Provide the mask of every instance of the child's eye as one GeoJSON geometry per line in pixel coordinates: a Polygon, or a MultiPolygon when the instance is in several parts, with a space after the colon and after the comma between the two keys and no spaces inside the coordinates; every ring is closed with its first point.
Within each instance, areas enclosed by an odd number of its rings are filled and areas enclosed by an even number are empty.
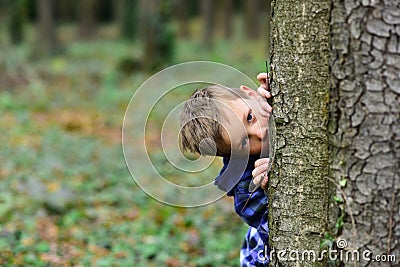
{"type": "Polygon", "coordinates": [[[254,116],[251,110],[250,110],[247,116],[247,120],[250,124],[253,120],[254,116]]]}
{"type": "Polygon", "coordinates": [[[241,143],[242,147],[245,147],[246,146],[248,142],[248,138],[244,138],[242,141],[242,145],[241,143]]]}

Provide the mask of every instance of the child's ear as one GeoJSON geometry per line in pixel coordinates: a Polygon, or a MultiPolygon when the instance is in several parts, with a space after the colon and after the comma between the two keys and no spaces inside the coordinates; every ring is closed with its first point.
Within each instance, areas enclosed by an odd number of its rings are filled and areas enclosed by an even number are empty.
{"type": "Polygon", "coordinates": [[[252,97],[257,96],[257,92],[254,90],[244,85],[241,85],[240,87],[240,91],[241,89],[244,93],[250,97],[252,97]]]}

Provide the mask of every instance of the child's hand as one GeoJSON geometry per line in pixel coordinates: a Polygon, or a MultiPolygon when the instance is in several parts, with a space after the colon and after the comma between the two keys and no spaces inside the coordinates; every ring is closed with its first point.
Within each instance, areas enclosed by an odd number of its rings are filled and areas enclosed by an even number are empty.
{"type": "Polygon", "coordinates": [[[269,164],[269,158],[260,158],[262,159],[258,159],[255,163],[255,168],[252,172],[253,178],[253,184],[257,185],[258,184],[261,182],[261,187],[266,190],[268,179],[267,173],[269,164]]]}
{"type": "Polygon", "coordinates": [[[269,91],[269,78],[268,73],[259,73],[257,76],[257,80],[260,81],[261,85],[260,86],[257,90],[260,96],[258,99],[262,108],[264,112],[260,114],[263,114],[269,117],[269,115],[272,111],[272,107],[270,106],[266,100],[266,98],[270,98],[271,97],[271,93],[269,91]]]}
{"type": "Polygon", "coordinates": [[[257,75],[257,79],[261,84],[261,85],[259,89],[265,89],[263,93],[260,95],[262,95],[267,98],[269,98],[271,96],[269,92],[269,77],[268,73],[260,73],[257,75]]]}

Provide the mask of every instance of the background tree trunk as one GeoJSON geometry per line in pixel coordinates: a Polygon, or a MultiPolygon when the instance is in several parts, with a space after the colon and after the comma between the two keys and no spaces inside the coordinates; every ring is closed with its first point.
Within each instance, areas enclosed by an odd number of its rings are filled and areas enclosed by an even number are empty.
{"type": "MultiPolygon", "coordinates": [[[[394,1],[355,1],[333,0],[332,19],[332,51],[331,55],[332,75],[332,123],[330,128],[332,135],[332,175],[335,180],[347,179],[347,184],[341,191],[345,195],[343,208],[344,224],[340,237],[348,242],[347,249],[358,249],[360,254],[368,248],[374,255],[383,254],[396,254],[397,263],[400,258],[400,90],[400,15],[398,2],[394,1]]],[[[394,263],[380,263],[386,266],[395,266],[394,263]]],[[[365,266],[365,260],[360,266],[365,266]]]]}
{"type": "Polygon", "coordinates": [[[119,21],[121,30],[121,34],[123,38],[127,40],[131,40],[131,41],[135,39],[137,35],[138,15],[138,0],[119,0],[119,4],[117,8],[119,9],[119,21]]]}
{"type": "Polygon", "coordinates": [[[11,1],[8,3],[12,6],[8,8],[7,13],[9,14],[8,17],[8,30],[10,38],[12,44],[18,44],[22,42],[24,37],[24,33],[25,13],[25,9],[26,7],[23,2],[19,1],[11,1]]]}
{"type": "Polygon", "coordinates": [[[203,45],[206,47],[210,47],[212,46],[213,38],[214,31],[213,30],[215,26],[214,23],[214,10],[213,1],[211,0],[202,0],[202,6],[203,26],[203,45]]]}
{"type": "Polygon", "coordinates": [[[260,28],[262,15],[261,14],[261,10],[263,15],[265,11],[260,9],[261,5],[259,0],[249,0],[251,1],[246,1],[244,2],[245,8],[245,30],[246,34],[249,39],[257,39],[260,35],[260,28]]]}
{"type": "Polygon", "coordinates": [[[38,40],[36,50],[39,55],[45,55],[50,53],[54,53],[58,47],[58,40],[56,34],[56,29],[54,15],[54,4],[55,4],[54,0],[37,0],[38,26],[38,40]]]}
{"type": "Polygon", "coordinates": [[[144,53],[144,64],[147,65],[146,69],[151,69],[155,68],[154,63],[157,59],[157,46],[156,42],[157,28],[157,19],[159,11],[160,0],[142,0],[141,3],[142,14],[141,15],[141,20],[144,30],[141,34],[143,34],[145,42],[144,53]]]}
{"type": "Polygon", "coordinates": [[[157,70],[164,67],[172,61],[174,54],[174,49],[175,43],[174,34],[171,27],[167,27],[171,18],[171,10],[170,1],[164,0],[147,0],[141,2],[142,6],[141,19],[144,26],[143,33],[145,42],[143,62],[145,69],[152,71],[157,70]]]}
{"type": "Polygon", "coordinates": [[[179,27],[179,36],[183,38],[188,38],[189,36],[189,29],[188,10],[188,4],[186,0],[176,0],[175,2],[174,0],[174,5],[175,15],[177,19],[179,27]]]}
{"type": "Polygon", "coordinates": [[[223,27],[223,31],[224,37],[228,39],[231,38],[234,20],[235,12],[233,6],[234,5],[233,0],[222,0],[220,3],[219,12],[217,12],[221,15],[222,19],[221,19],[223,27]]]}
{"type": "MultiPolygon", "coordinates": [[[[271,19],[271,60],[272,88],[274,112],[276,126],[275,149],[275,162],[268,189],[269,203],[270,233],[270,244],[272,249],[282,251],[287,249],[300,251],[311,250],[318,252],[320,247],[320,242],[326,230],[328,218],[327,207],[330,195],[330,189],[328,177],[329,171],[329,149],[327,131],[330,80],[329,71],[330,0],[288,1],[273,0],[272,3],[273,15],[271,19]]],[[[286,261],[277,259],[277,255],[273,255],[271,266],[324,266],[324,262],[314,261],[286,261]]]]}
{"type": "Polygon", "coordinates": [[[84,39],[88,39],[94,36],[95,35],[96,25],[96,10],[95,12],[96,4],[96,0],[81,0],[77,6],[78,7],[79,21],[79,37],[84,39]]]}

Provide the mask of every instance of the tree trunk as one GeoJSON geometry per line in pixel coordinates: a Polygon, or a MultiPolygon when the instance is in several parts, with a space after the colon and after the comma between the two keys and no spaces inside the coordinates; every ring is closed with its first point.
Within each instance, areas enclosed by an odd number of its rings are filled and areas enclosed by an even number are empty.
{"type": "Polygon", "coordinates": [[[221,19],[223,27],[223,33],[225,38],[227,39],[231,38],[232,34],[233,25],[234,17],[233,0],[222,0],[220,4],[219,10],[220,16],[221,14],[222,19],[221,19]]]}
{"type": "Polygon", "coordinates": [[[259,38],[260,34],[260,23],[261,19],[260,12],[259,7],[260,9],[260,1],[258,0],[249,0],[245,1],[245,28],[246,30],[247,38],[251,39],[255,39],[259,38]]]}
{"type": "Polygon", "coordinates": [[[313,251],[318,254],[320,247],[320,242],[327,228],[328,216],[328,203],[332,186],[327,178],[329,173],[329,146],[327,134],[330,79],[329,65],[330,13],[330,0],[287,1],[273,0],[272,5],[273,15],[271,19],[271,65],[273,104],[276,127],[275,145],[275,161],[268,188],[269,203],[270,245],[274,252],[289,250],[285,257],[277,257],[282,255],[272,254],[271,266],[324,266],[324,262],[301,260],[301,254],[298,258],[290,251],[313,251]]]}
{"type": "Polygon", "coordinates": [[[88,39],[94,36],[95,35],[96,27],[96,12],[95,10],[96,0],[81,0],[77,6],[78,7],[79,21],[79,37],[84,39],[88,39]]]}
{"type": "MultiPolygon", "coordinates": [[[[347,185],[339,189],[338,195],[343,198],[342,213],[344,217],[343,229],[339,229],[340,238],[347,241],[347,250],[359,250],[362,267],[367,263],[361,254],[368,249],[373,253],[370,258],[383,254],[396,255],[397,263],[386,262],[379,266],[397,266],[400,259],[400,96],[400,15],[398,2],[392,1],[354,1],[333,0],[331,60],[332,70],[332,123],[330,129],[332,136],[332,176],[337,181],[347,179],[347,185]]],[[[354,266],[354,262],[346,264],[346,266],[354,266]]]]}
{"type": "Polygon", "coordinates": [[[143,31],[145,43],[144,62],[148,67],[145,68],[149,69],[154,68],[153,61],[157,60],[157,46],[156,42],[157,26],[157,19],[159,11],[160,0],[141,0],[142,14],[142,23],[144,23],[144,33],[143,31]]]}
{"type": "MultiPolygon", "coordinates": [[[[300,251],[311,250],[318,251],[323,232],[329,231],[332,237],[339,240],[335,246],[344,250],[335,254],[344,266],[366,266],[378,256],[384,256],[385,261],[379,262],[379,266],[396,266],[400,257],[400,78],[400,13],[395,2],[385,1],[328,0],[322,1],[284,1],[274,0],[272,10],[272,31],[271,48],[272,70],[272,90],[276,125],[274,169],[270,179],[269,197],[270,235],[271,247],[275,252],[287,249],[300,251]],[[335,188],[337,205],[331,201],[335,188]],[[333,181],[334,187],[327,181],[333,181]]],[[[324,262],[296,261],[286,261],[273,256],[272,266],[321,266],[324,262]]]]}
{"type": "Polygon", "coordinates": [[[213,1],[211,0],[202,0],[202,6],[203,26],[203,45],[208,48],[212,47],[213,37],[213,30],[215,26],[214,23],[214,12],[213,1]]]}
{"type": "Polygon", "coordinates": [[[138,16],[138,1],[136,0],[119,0],[119,15],[120,13],[119,21],[121,30],[121,34],[124,39],[129,40],[134,40],[137,34],[138,16]]]}
{"type": "Polygon", "coordinates": [[[123,0],[115,0],[113,1],[112,2],[112,20],[118,23],[119,24],[121,23],[122,19],[123,5],[124,7],[123,0]]]}
{"type": "Polygon", "coordinates": [[[8,29],[10,37],[11,43],[14,44],[18,44],[22,42],[24,37],[24,32],[25,14],[24,10],[26,7],[19,1],[11,1],[13,2],[9,2],[10,7],[8,7],[8,29]]]}
{"type": "Polygon", "coordinates": [[[54,17],[54,4],[55,4],[54,0],[37,0],[38,24],[38,40],[36,48],[36,52],[40,55],[44,55],[55,52],[58,46],[58,42],[56,34],[56,29],[54,17]]]}
{"type": "Polygon", "coordinates": [[[271,31],[270,23],[271,19],[271,0],[267,0],[265,1],[266,7],[265,6],[266,14],[266,20],[263,21],[266,21],[266,31],[264,32],[266,37],[266,58],[270,58],[270,38],[269,34],[271,31]]]}
{"type": "Polygon", "coordinates": [[[175,3],[175,15],[178,21],[179,29],[179,35],[181,38],[185,38],[185,39],[189,37],[189,28],[188,21],[189,23],[188,16],[188,4],[186,0],[177,0],[175,3]]]}
{"type": "Polygon", "coordinates": [[[165,0],[147,0],[142,2],[142,21],[144,23],[144,38],[145,44],[144,59],[143,59],[145,70],[154,71],[164,67],[172,62],[174,54],[175,39],[170,24],[171,10],[169,1],[165,0]]]}

